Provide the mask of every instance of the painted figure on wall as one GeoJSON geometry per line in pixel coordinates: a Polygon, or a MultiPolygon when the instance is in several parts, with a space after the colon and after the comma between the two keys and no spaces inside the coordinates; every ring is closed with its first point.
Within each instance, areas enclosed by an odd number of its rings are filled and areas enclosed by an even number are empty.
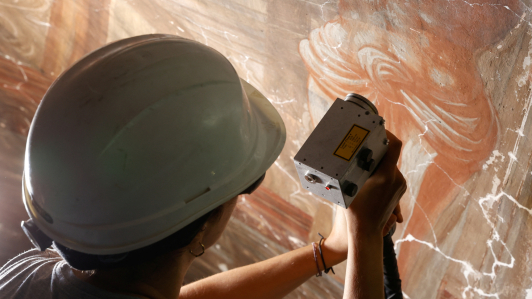
{"type": "MultiPolygon", "coordinates": [[[[517,23],[521,12],[518,2],[499,4],[469,3],[465,1],[421,1],[417,2],[346,0],[339,3],[339,16],[311,32],[309,38],[300,43],[300,54],[309,72],[308,83],[309,108],[314,124],[318,122],[334,99],[344,97],[347,93],[354,92],[361,94],[374,102],[387,122],[387,127],[398,135],[405,144],[409,141],[415,143],[422,158],[410,159],[403,158],[404,168],[410,171],[422,171],[426,167],[424,175],[410,185],[419,185],[419,189],[410,194],[411,202],[404,214],[411,216],[402,236],[410,234],[421,240],[431,238],[431,223],[435,223],[442,211],[452,202],[460,188],[475,172],[479,171],[497,144],[499,136],[499,122],[489,94],[484,91],[484,84],[476,64],[476,57],[489,45],[501,40],[517,23]]],[[[400,260],[403,270],[408,273],[408,266],[415,261],[419,244],[408,243],[401,247],[400,260]]]]}

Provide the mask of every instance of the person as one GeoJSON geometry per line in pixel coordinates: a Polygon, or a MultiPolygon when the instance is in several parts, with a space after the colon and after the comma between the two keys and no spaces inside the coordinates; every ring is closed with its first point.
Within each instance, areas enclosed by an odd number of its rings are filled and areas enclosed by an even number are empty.
{"type": "Polygon", "coordinates": [[[3,298],[280,298],[326,268],[348,259],[344,298],[383,298],[382,237],[396,221],[403,221],[398,204],[407,184],[397,167],[402,143],[388,131],[389,149],[375,173],[366,183],[347,210],[337,210],[333,231],[322,243],[323,260],[316,257],[314,243],[261,262],[223,272],[183,286],[183,279],[192,262],[213,245],[223,232],[240,195],[250,193],[260,185],[265,173],[281,152],[287,134],[282,119],[267,99],[248,83],[240,79],[229,61],[214,49],[197,42],[170,35],[143,35],[114,42],[87,55],[62,74],[47,91],[32,122],[27,144],[23,180],[23,200],[31,219],[23,223],[23,229],[37,247],[14,258],[0,269],[0,293],[3,298]]]}

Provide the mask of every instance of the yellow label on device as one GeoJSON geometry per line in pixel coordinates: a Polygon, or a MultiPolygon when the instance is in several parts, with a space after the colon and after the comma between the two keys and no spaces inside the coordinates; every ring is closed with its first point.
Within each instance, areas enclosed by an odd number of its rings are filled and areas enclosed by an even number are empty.
{"type": "Polygon", "coordinates": [[[340,144],[335,150],[334,155],[343,159],[347,161],[350,161],[359,148],[364,142],[368,135],[369,135],[370,131],[354,124],[344,138],[340,144]]]}

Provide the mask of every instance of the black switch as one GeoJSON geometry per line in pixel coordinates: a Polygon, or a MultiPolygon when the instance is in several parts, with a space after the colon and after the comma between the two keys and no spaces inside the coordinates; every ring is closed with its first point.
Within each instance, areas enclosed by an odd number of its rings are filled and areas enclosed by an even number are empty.
{"type": "Polygon", "coordinates": [[[371,159],[371,160],[363,164],[361,168],[371,173],[374,171],[376,164],[374,159],[371,159]]]}
{"type": "Polygon", "coordinates": [[[360,151],[358,158],[357,165],[364,170],[371,172],[375,169],[375,162],[372,158],[372,154],[373,154],[372,150],[368,148],[365,148],[360,151]]]}
{"type": "Polygon", "coordinates": [[[351,182],[346,181],[344,184],[343,192],[348,196],[351,197],[355,196],[358,190],[358,186],[355,184],[351,182]]]}

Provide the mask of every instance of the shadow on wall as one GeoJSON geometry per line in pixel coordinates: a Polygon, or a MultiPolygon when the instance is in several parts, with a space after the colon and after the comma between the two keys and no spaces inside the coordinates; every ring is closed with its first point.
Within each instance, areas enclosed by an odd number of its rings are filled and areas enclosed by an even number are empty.
{"type": "MultiPolygon", "coordinates": [[[[342,97],[351,92],[362,94],[374,102],[387,122],[387,128],[398,136],[405,143],[411,139],[417,144],[426,168],[417,194],[411,194],[413,203],[405,214],[413,213],[409,221],[412,225],[404,227],[403,236],[410,234],[422,241],[431,231],[430,226],[422,224],[428,221],[433,224],[445,208],[450,205],[460,188],[473,174],[481,169],[482,164],[490,155],[497,143],[499,135],[499,120],[490,98],[484,90],[483,82],[475,63],[476,56],[485,47],[499,41],[518,23],[521,12],[517,2],[513,1],[506,6],[472,5],[466,2],[422,1],[415,3],[400,1],[342,1],[339,6],[339,16],[311,32],[309,38],[300,43],[300,54],[309,72],[308,83],[308,99],[313,121],[316,125],[335,98],[342,97]]],[[[399,261],[403,277],[408,278],[420,247],[418,243],[402,244],[399,261]]],[[[402,165],[402,169],[415,169],[419,163],[419,159],[410,165],[402,165]]],[[[410,163],[405,157],[403,153],[402,163],[410,163]]]]}

